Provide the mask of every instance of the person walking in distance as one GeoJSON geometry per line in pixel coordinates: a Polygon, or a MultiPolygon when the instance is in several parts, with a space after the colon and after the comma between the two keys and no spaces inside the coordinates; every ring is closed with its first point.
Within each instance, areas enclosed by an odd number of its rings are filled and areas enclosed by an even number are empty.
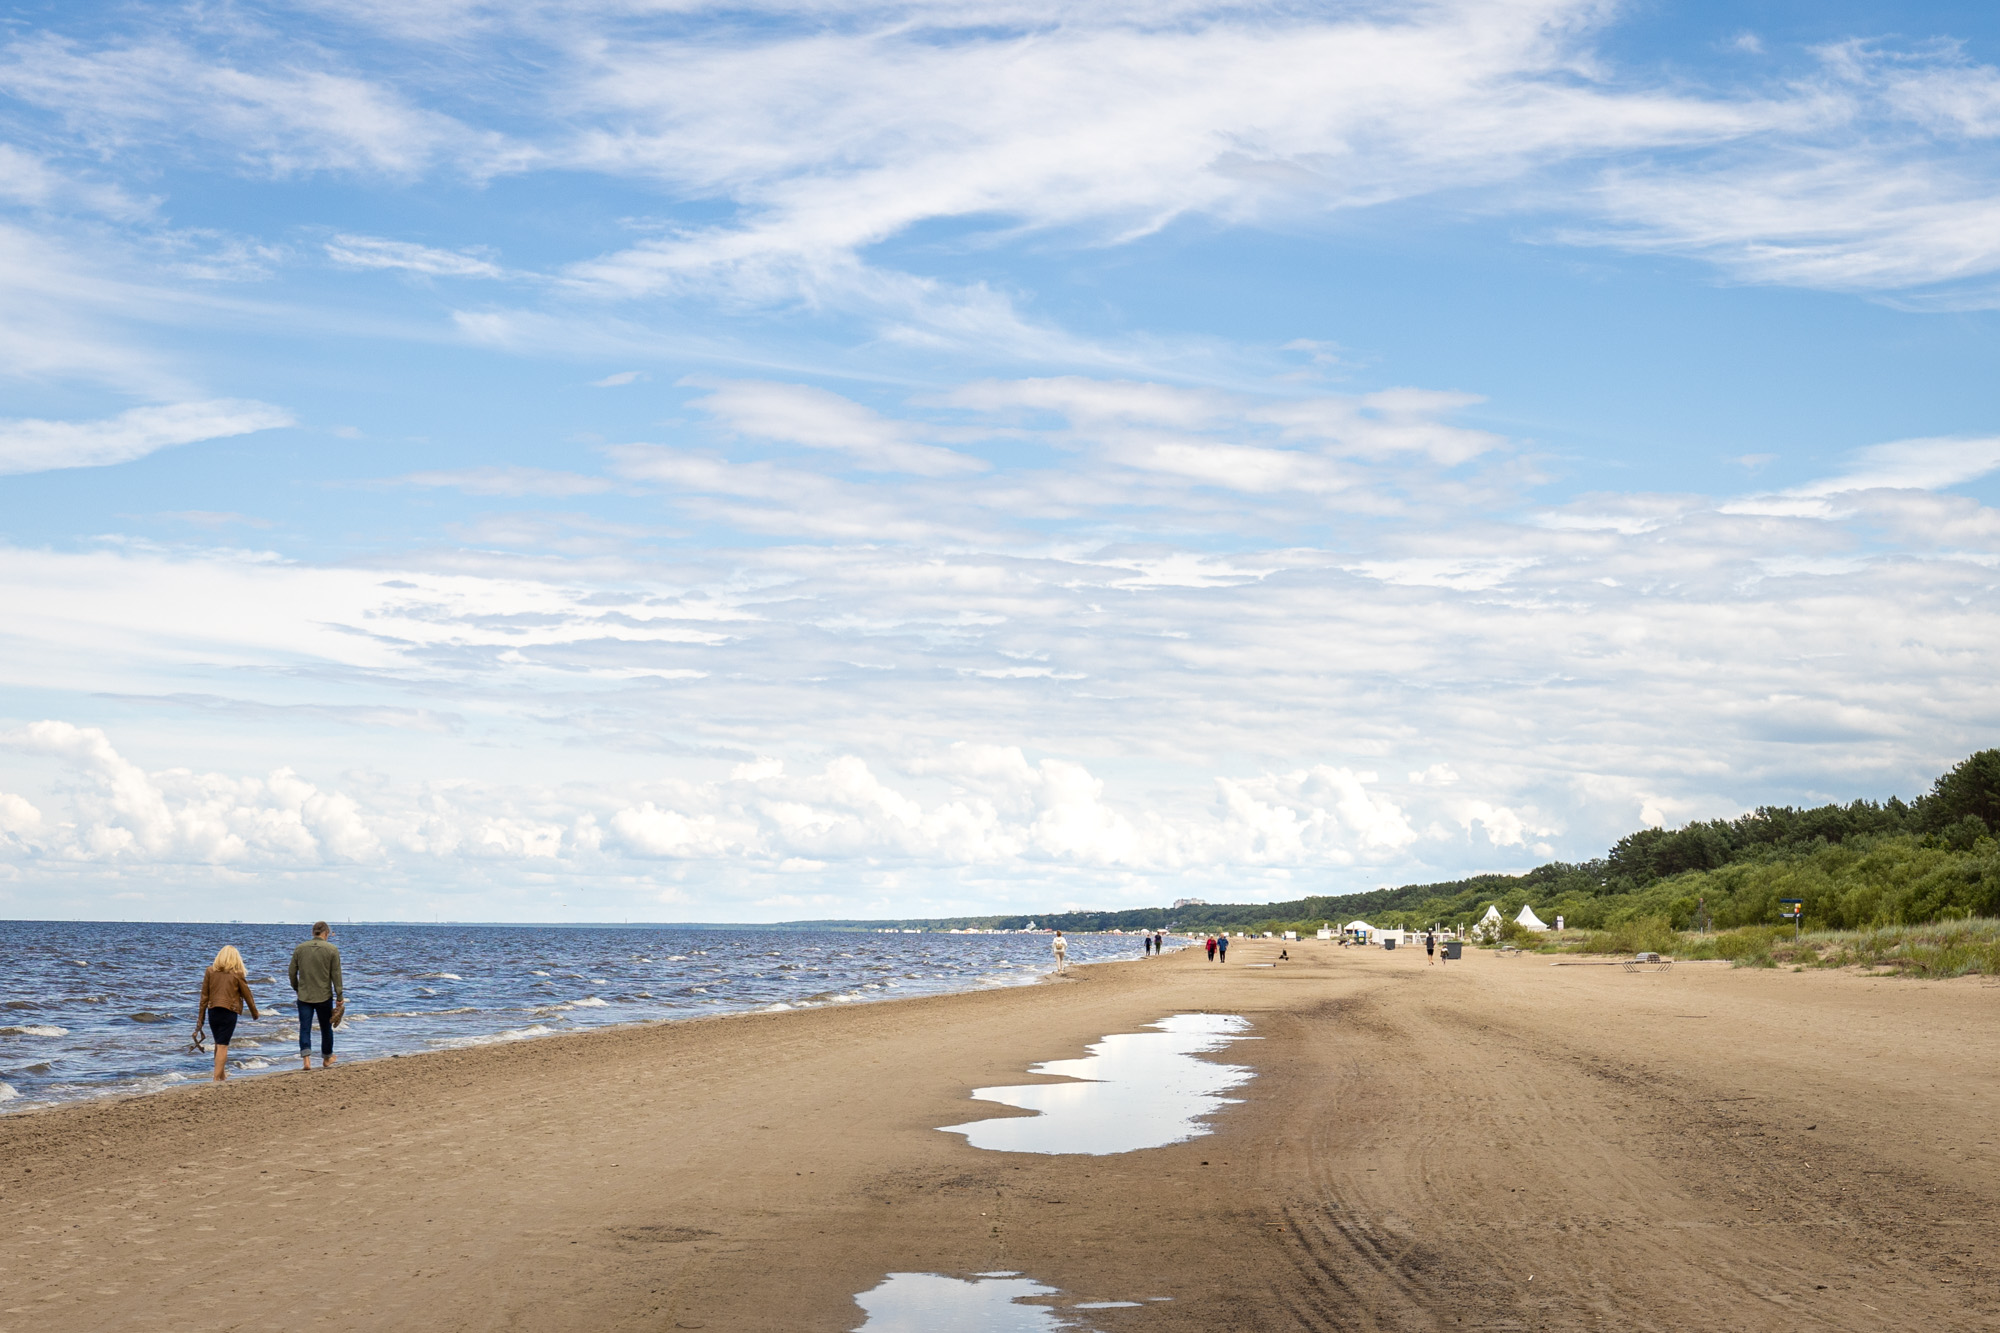
{"type": "Polygon", "coordinates": [[[225,1082],[228,1048],[243,1008],[247,1003],[253,1021],[261,1016],[248,984],[245,965],[237,947],[224,945],[204,975],[199,996],[195,1040],[199,1040],[205,1022],[215,1044],[213,1082],[225,1082]]]}
{"type": "Polygon", "coordinates": [[[1164,936],[1163,932],[1156,932],[1153,937],[1155,956],[1159,955],[1163,950],[1163,946],[1164,936]]]}
{"type": "Polygon", "coordinates": [[[1217,948],[1217,939],[1213,936],[1205,938],[1205,949],[1208,961],[1213,962],[1215,959],[1217,948]]]}
{"type": "Polygon", "coordinates": [[[1436,961],[1436,946],[1437,942],[1434,929],[1427,929],[1424,935],[1424,940],[1427,956],[1427,966],[1434,965],[1436,961]]]}
{"type": "Polygon", "coordinates": [[[1226,955],[1228,944],[1228,937],[1225,932],[1217,938],[1218,961],[1226,964],[1226,955]]]}
{"type": "Polygon", "coordinates": [[[1057,930],[1052,941],[1052,951],[1054,956],[1057,972],[1062,973],[1067,971],[1066,956],[1067,947],[1066,941],[1061,930],[1057,930]]]}
{"type": "Polygon", "coordinates": [[[311,939],[297,946],[290,962],[289,981],[296,993],[300,1027],[299,1042],[303,1069],[311,1069],[311,1038],[315,1018],[320,1026],[322,1069],[334,1064],[333,1033],[335,1001],[345,1001],[339,949],[332,942],[333,930],[324,920],[314,924],[311,939]]]}

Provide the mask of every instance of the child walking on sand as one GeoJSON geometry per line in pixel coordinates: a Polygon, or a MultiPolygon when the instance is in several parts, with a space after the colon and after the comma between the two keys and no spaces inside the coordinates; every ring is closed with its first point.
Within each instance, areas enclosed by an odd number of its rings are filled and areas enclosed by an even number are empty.
{"type": "Polygon", "coordinates": [[[198,1042],[205,1022],[215,1044],[213,1082],[225,1082],[228,1050],[237,1023],[246,1003],[254,1020],[261,1016],[247,982],[246,968],[238,949],[232,945],[224,945],[202,978],[194,1037],[198,1042]]]}

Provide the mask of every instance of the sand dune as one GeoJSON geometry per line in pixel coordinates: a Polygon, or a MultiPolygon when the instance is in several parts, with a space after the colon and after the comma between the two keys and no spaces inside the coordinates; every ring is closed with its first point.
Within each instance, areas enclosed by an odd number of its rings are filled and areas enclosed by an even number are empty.
{"type": "Polygon", "coordinates": [[[1225,969],[1188,954],[1087,968],[1037,988],[652,1026],[363,1064],[0,1118],[0,1333],[32,1329],[629,1329],[854,1330],[865,1318],[853,1298],[894,1273],[1018,1272],[1076,1302],[1147,1301],[1087,1312],[1090,1328],[1123,1329],[1990,1329],[2000,1322],[2000,986],[1691,967],[1655,976],[1482,955],[1427,970],[1420,955],[1289,945],[1297,961],[1266,969],[1276,945],[1241,945],[1225,969]],[[1256,1037],[1214,1057],[1257,1070],[1206,1138],[1096,1158],[987,1152],[937,1128],[1007,1111],[967,1099],[972,1087],[1027,1083],[1030,1063],[1081,1056],[1087,1043],[1189,1010],[1243,1015],[1256,1037]]]}

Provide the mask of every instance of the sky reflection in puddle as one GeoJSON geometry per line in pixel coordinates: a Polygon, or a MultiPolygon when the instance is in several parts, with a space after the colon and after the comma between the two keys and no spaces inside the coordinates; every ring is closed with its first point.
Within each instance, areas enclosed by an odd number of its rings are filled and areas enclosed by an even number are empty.
{"type": "Polygon", "coordinates": [[[975,1089],[973,1098],[1040,1112],[1037,1116],[982,1120],[943,1128],[945,1132],[963,1133],[972,1146],[995,1151],[1105,1155],[1176,1143],[1210,1131],[1201,1120],[1236,1100],[1220,1095],[1250,1080],[1253,1070],[1196,1058],[1244,1038],[1249,1022],[1231,1015],[1181,1014],[1150,1025],[1156,1031],[1111,1035],[1090,1046],[1087,1058],[1037,1063],[1029,1072],[1087,1081],[975,1089]]]}
{"type": "MultiPolygon", "coordinates": [[[[891,1273],[879,1286],[854,1298],[868,1316],[855,1333],[1088,1333],[1087,1327],[1074,1321],[1067,1313],[1040,1302],[1060,1295],[1058,1290],[1014,1272],[980,1274],[968,1280],[927,1273],[891,1273]]],[[[1136,1306],[1140,1302],[1100,1301],[1070,1307],[1074,1309],[1100,1309],[1136,1306]]]]}

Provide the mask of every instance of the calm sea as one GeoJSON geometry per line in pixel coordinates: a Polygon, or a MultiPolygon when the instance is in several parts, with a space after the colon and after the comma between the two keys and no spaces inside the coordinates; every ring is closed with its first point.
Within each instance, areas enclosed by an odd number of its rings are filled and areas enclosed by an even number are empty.
{"type": "MultiPolygon", "coordinates": [[[[613,1024],[678,1019],[706,1014],[830,1005],[1033,982],[1051,968],[1049,936],[730,930],[652,926],[577,928],[397,924],[336,926],[348,998],[348,1018],[337,1034],[336,1054],[349,1059],[531,1038],[613,1024]]],[[[297,1068],[297,1020],[286,975],[291,949],[310,933],[305,926],[0,922],[0,1114],[64,1100],[155,1090],[207,1076],[210,1058],[187,1052],[203,970],[224,943],[240,948],[264,1019],[242,1023],[230,1048],[234,1076],[297,1068]]],[[[1138,957],[1139,936],[1084,935],[1070,944],[1072,963],[1138,957]]]]}

